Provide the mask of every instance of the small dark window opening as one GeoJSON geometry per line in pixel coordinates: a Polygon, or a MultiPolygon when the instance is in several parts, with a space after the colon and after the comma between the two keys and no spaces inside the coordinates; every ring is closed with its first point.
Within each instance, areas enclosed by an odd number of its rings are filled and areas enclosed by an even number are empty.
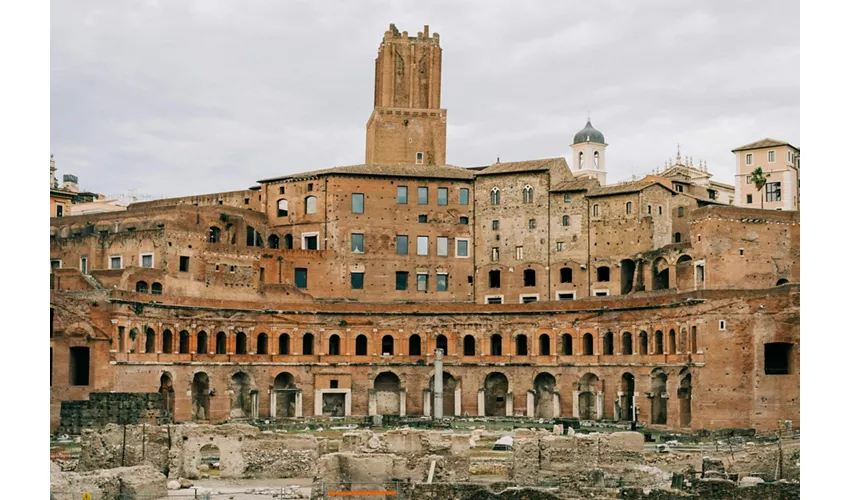
{"type": "Polygon", "coordinates": [[[162,284],[160,283],[156,282],[151,285],[151,293],[155,295],[162,295],[162,284]]]}
{"type": "Polygon", "coordinates": [[[675,232],[674,239],[675,243],[680,243],[681,241],[681,233],[677,232],[676,234],[675,232]]]}
{"type": "Polygon", "coordinates": [[[500,270],[492,270],[488,272],[489,284],[489,288],[500,288],[500,270]]]}
{"type": "Polygon", "coordinates": [[[573,355],[572,337],[570,334],[562,334],[562,355],[573,355]]]}
{"type": "Polygon", "coordinates": [[[339,388],[339,381],[337,380],[330,380],[330,387],[331,389],[335,389],[339,388]]]}
{"type": "Polygon", "coordinates": [[[290,338],[288,334],[281,334],[279,338],[278,354],[283,355],[288,355],[290,352],[290,338]]]}
{"type": "Polygon", "coordinates": [[[389,335],[386,335],[382,337],[381,347],[381,351],[382,355],[394,355],[394,341],[393,337],[389,335]]]}
{"type": "Polygon", "coordinates": [[[409,345],[408,354],[412,356],[421,356],[421,338],[417,335],[412,335],[409,340],[409,345]]]}
{"type": "Polygon", "coordinates": [[[490,348],[490,354],[494,356],[502,356],[502,339],[501,335],[497,334],[493,334],[491,337],[490,348]]]}
{"type": "Polygon", "coordinates": [[[422,214],[424,215],[418,215],[418,222],[421,223],[427,223],[427,215],[422,214]]]}
{"type": "Polygon", "coordinates": [[[445,355],[449,355],[448,348],[448,343],[447,338],[446,336],[441,334],[437,336],[436,343],[436,347],[437,349],[441,349],[445,355]]]}
{"type": "Polygon", "coordinates": [[[572,269],[568,267],[565,267],[560,269],[560,282],[563,283],[572,283],[573,278],[572,275],[572,269]]]}
{"type": "Polygon", "coordinates": [[[340,343],[341,343],[339,335],[333,335],[329,338],[328,353],[330,355],[340,355],[340,343]]]}
{"type": "Polygon", "coordinates": [[[307,355],[313,355],[313,349],[314,337],[311,333],[307,333],[303,338],[303,343],[302,354],[307,355]]]}
{"type": "Polygon", "coordinates": [[[408,286],[408,279],[409,273],[402,271],[396,271],[396,290],[407,290],[408,286]]]}
{"type": "Polygon", "coordinates": [[[88,347],[70,347],[70,385],[75,386],[89,386],[89,377],[90,351],[88,347]]]}
{"type": "Polygon", "coordinates": [[[610,270],[608,266],[597,267],[597,282],[608,282],[610,279],[610,270]]]}
{"type": "Polygon", "coordinates": [[[247,354],[247,337],[245,333],[239,332],[236,338],[236,354],[247,354]]]}
{"type": "Polygon", "coordinates": [[[180,256],[179,263],[179,271],[182,272],[188,272],[189,270],[189,261],[190,257],[186,256],[180,256]]]}
{"type": "Polygon", "coordinates": [[[520,356],[524,356],[528,355],[528,346],[527,337],[521,334],[517,336],[516,343],[516,355],[520,356]]]}
{"type": "Polygon", "coordinates": [[[531,287],[536,286],[536,272],[532,269],[526,269],[523,273],[523,282],[525,287],[531,287]]]}
{"type": "Polygon", "coordinates": [[[355,355],[364,356],[368,354],[368,338],[364,335],[358,335],[355,342],[355,355]]]}
{"type": "Polygon", "coordinates": [[[539,355],[550,355],[550,339],[548,335],[544,334],[539,337],[539,355]]]}
{"type": "Polygon", "coordinates": [[[226,354],[226,334],[223,332],[218,332],[216,336],[216,354],[226,354]]]}
{"type": "Polygon", "coordinates": [[[463,352],[464,356],[475,356],[475,338],[471,335],[466,335],[464,338],[463,348],[463,352]]]}
{"type": "Polygon", "coordinates": [[[779,375],[790,374],[792,345],[791,343],[764,343],[765,375],[779,375]]]}
{"type": "Polygon", "coordinates": [[[583,337],[583,355],[593,355],[594,351],[593,346],[593,339],[592,334],[586,333],[583,337]]]}
{"type": "Polygon", "coordinates": [[[139,293],[147,293],[148,291],[148,286],[146,282],[144,281],[138,281],[136,284],[136,292],[139,293]]]}

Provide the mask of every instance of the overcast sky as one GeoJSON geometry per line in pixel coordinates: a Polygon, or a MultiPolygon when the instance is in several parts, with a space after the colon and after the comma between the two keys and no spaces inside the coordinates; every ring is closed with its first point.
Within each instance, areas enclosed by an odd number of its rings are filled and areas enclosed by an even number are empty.
{"type": "Polygon", "coordinates": [[[616,182],[660,168],[681,142],[682,154],[707,160],[715,181],[733,183],[733,148],[768,136],[799,145],[799,2],[784,0],[642,1],[400,1],[98,0],[51,1],[51,144],[59,174],[77,174],[84,189],[111,195],[135,190],[138,195],[175,196],[244,189],[262,178],[365,161],[365,126],[373,106],[374,61],[379,43],[390,22],[414,35],[426,25],[439,34],[443,51],[442,104],[448,111],[448,163],[461,166],[561,156],[573,167],[569,145],[589,114],[595,127],[604,133],[608,147],[608,182],[616,182]]]}

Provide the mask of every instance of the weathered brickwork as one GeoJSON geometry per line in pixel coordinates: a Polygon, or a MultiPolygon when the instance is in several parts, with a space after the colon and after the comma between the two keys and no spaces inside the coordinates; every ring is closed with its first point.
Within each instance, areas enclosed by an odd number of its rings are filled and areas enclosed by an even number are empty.
{"type": "MultiPolygon", "coordinates": [[[[51,429],[58,427],[61,401],[86,400],[91,392],[159,392],[174,420],[212,422],[322,415],[431,414],[434,350],[445,351],[444,415],[507,415],[632,420],[676,428],[773,427],[778,419],[799,420],[799,213],[729,207],[677,190],[670,179],[654,177],[617,185],[604,185],[604,138],[588,123],[571,146],[586,167],[574,174],[563,157],[462,168],[445,164],[445,131],[435,162],[407,160],[398,138],[367,132],[371,153],[383,160],[265,179],[252,189],[132,204],[127,211],[51,218],[51,260],[60,264],[51,274],[51,429]]],[[[386,33],[377,64],[375,114],[401,106],[413,112],[439,113],[439,36],[406,37],[393,28],[386,33]],[[399,60],[387,62],[398,47],[408,47],[399,60]],[[412,72],[410,62],[425,64],[423,72],[412,72]]],[[[414,119],[392,112],[393,126],[418,127],[414,119]]],[[[410,145],[435,140],[431,132],[417,132],[410,145]]]]}

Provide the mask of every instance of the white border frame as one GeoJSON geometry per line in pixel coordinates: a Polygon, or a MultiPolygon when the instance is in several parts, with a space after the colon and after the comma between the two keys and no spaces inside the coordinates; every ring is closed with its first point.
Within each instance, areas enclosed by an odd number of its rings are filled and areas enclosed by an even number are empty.
{"type": "Polygon", "coordinates": [[[62,269],[63,264],[63,260],[61,259],[56,259],[52,258],[50,259],[51,263],[51,269],[53,269],[52,264],[54,262],[59,262],[59,267],[56,269],[62,269]]]}
{"type": "Polygon", "coordinates": [[[466,259],[470,258],[471,251],[470,238],[455,238],[455,257],[457,258],[461,258],[466,259]],[[467,244],[467,254],[466,256],[462,256],[458,255],[458,244],[456,244],[460,241],[465,241],[467,244]]]}
{"type": "MultiPolygon", "coordinates": [[[[351,237],[350,240],[353,247],[353,236],[357,234],[362,236],[363,250],[361,251],[357,251],[352,248],[351,251],[352,254],[356,254],[361,255],[365,253],[365,233],[363,232],[357,233],[354,232],[350,233],[351,237]]],[[[395,235],[398,236],[400,235],[395,235]]]]}
{"type": "Polygon", "coordinates": [[[609,287],[604,289],[592,289],[591,292],[591,296],[594,297],[598,297],[597,293],[602,292],[604,292],[606,295],[603,296],[611,296],[609,287]]]}
{"type": "Polygon", "coordinates": [[[428,235],[417,235],[416,238],[416,242],[417,250],[416,255],[419,256],[429,256],[430,246],[430,240],[428,235]],[[426,253],[422,254],[419,250],[419,244],[420,238],[425,238],[426,240],[426,253]]]}
{"type": "Polygon", "coordinates": [[[576,291],[556,291],[556,299],[557,301],[570,300],[576,300],[576,295],[577,297],[576,291]],[[560,296],[562,294],[566,294],[571,295],[572,299],[561,299],[560,296]]]}
{"type": "Polygon", "coordinates": [[[504,304],[504,296],[503,294],[500,294],[496,295],[485,295],[484,298],[484,304],[490,304],[489,299],[493,298],[497,298],[500,299],[499,305],[500,304],[504,304]]]}
{"type": "Polygon", "coordinates": [[[769,150],[767,153],[767,162],[770,163],[776,163],[776,150],[769,150]],[[773,160],[771,160],[771,153],[773,153],[773,160]]]}
{"type": "Polygon", "coordinates": [[[718,323],[718,330],[721,331],[726,331],[726,325],[727,327],[726,320],[721,319],[718,323]]]}
{"type": "Polygon", "coordinates": [[[746,167],[747,166],[752,166],[753,164],[754,157],[753,153],[745,153],[744,158],[746,167]]]}
{"type": "Polygon", "coordinates": [[[428,282],[429,273],[425,272],[416,272],[415,291],[418,292],[427,292],[428,282]],[[423,276],[422,275],[426,276],[425,286],[425,290],[420,290],[418,286],[419,282],[419,276],[423,276]]]}
{"type": "Polygon", "coordinates": [[[523,302],[523,299],[533,297],[535,300],[531,302],[539,302],[540,300],[540,296],[539,292],[534,294],[520,294],[519,297],[519,302],[520,304],[524,304],[527,302],[523,302]]]}
{"type": "Polygon", "coordinates": [[[108,269],[124,269],[123,262],[123,255],[110,255],[108,259],[109,259],[108,264],[108,269]],[[112,265],[112,259],[114,258],[118,258],[119,260],[119,267],[117,268],[113,268],[112,265]]]}
{"type": "Polygon", "coordinates": [[[153,252],[145,252],[139,254],[139,267],[151,269],[155,268],[155,253],[153,252]],[[147,267],[143,265],[143,259],[146,255],[151,257],[151,266],[147,267]]]}
{"type": "MultiPolygon", "coordinates": [[[[301,250],[307,250],[306,245],[306,238],[309,237],[316,236],[317,240],[317,246],[316,251],[320,250],[319,237],[320,233],[316,231],[317,232],[306,232],[301,234],[301,250]]],[[[365,241],[364,244],[365,246],[365,241]]]]}
{"type": "Polygon", "coordinates": [[[79,267],[81,274],[88,275],[89,267],[89,260],[87,255],[85,255],[80,257],[80,267],[79,267]],[[87,269],[83,270],[83,259],[85,259],[86,263],[86,268],[87,269]]]}

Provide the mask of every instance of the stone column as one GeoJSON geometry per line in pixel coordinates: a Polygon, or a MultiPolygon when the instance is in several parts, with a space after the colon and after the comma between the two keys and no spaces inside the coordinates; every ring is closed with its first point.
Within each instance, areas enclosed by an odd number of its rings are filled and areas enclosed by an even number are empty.
{"type": "Polygon", "coordinates": [[[197,333],[194,329],[190,332],[189,343],[189,350],[190,354],[196,354],[197,352],[197,333]]]}
{"type": "Polygon", "coordinates": [[[377,415],[377,395],[375,389],[368,389],[368,415],[371,416],[377,415]]]}
{"type": "Polygon", "coordinates": [[[631,416],[633,421],[637,421],[637,394],[633,392],[632,399],[632,414],[631,416]]]}
{"type": "Polygon", "coordinates": [[[443,353],[441,349],[436,349],[434,363],[434,418],[443,418],[443,361],[442,359],[443,353]]]}
{"type": "Polygon", "coordinates": [[[535,417],[534,410],[534,406],[535,390],[528,390],[527,394],[526,409],[526,416],[531,417],[535,417]]]}
{"type": "Polygon", "coordinates": [[[603,418],[604,412],[604,391],[600,391],[596,393],[596,397],[597,419],[600,420],[603,418]]]}
{"type": "Polygon", "coordinates": [[[431,416],[431,405],[430,396],[431,392],[429,388],[423,389],[423,416],[431,416]]]}
{"type": "Polygon", "coordinates": [[[302,396],[302,392],[299,388],[295,395],[295,417],[300,418],[303,416],[303,409],[302,405],[303,403],[302,396]]]}
{"type": "Polygon", "coordinates": [[[482,387],[478,392],[478,416],[485,416],[485,392],[482,387]]]}
{"type": "Polygon", "coordinates": [[[625,393],[621,391],[617,391],[616,395],[616,399],[615,399],[613,404],[614,412],[614,419],[620,421],[618,420],[623,420],[626,416],[620,414],[623,412],[622,407],[620,403],[621,399],[623,398],[625,393]]]}
{"type": "Polygon", "coordinates": [[[277,417],[276,413],[277,407],[276,409],[277,391],[273,389],[269,391],[270,395],[270,419],[276,419],[277,417]]]}
{"type": "Polygon", "coordinates": [[[251,419],[256,421],[259,417],[259,391],[257,390],[251,392],[250,396],[251,400],[251,419]]]}
{"type": "Polygon", "coordinates": [[[399,391],[399,416],[403,417],[406,416],[406,398],[407,394],[406,389],[401,388],[399,391]]]}
{"type": "Polygon", "coordinates": [[[314,403],[314,416],[322,416],[322,399],[323,391],[320,389],[315,390],[314,403]]]}
{"type": "Polygon", "coordinates": [[[575,390],[573,392],[573,400],[572,413],[574,418],[580,418],[579,405],[579,391],[575,390]]]}
{"type": "Polygon", "coordinates": [[[460,385],[456,385],[454,395],[454,416],[462,416],[461,410],[462,404],[462,391],[460,385]]]}
{"type": "Polygon", "coordinates": [[[508,392],[505,397],[506,409],[506,416],[513,416],[514,414],[513,401],[513,396],[512,392],[508,392]]]}
{"type": "Polygon", "coordinates": [[[351,393],[350,388],[345,394],[345,416],[350,416],[351,414],[351,407],[352,403],[351,398],[351,393]]]}
{"type": "Polygon", "coordinates": [[[560,418],[561,412],[561,407],[560,392],[553,392],[553,418],[560,418]]]}

